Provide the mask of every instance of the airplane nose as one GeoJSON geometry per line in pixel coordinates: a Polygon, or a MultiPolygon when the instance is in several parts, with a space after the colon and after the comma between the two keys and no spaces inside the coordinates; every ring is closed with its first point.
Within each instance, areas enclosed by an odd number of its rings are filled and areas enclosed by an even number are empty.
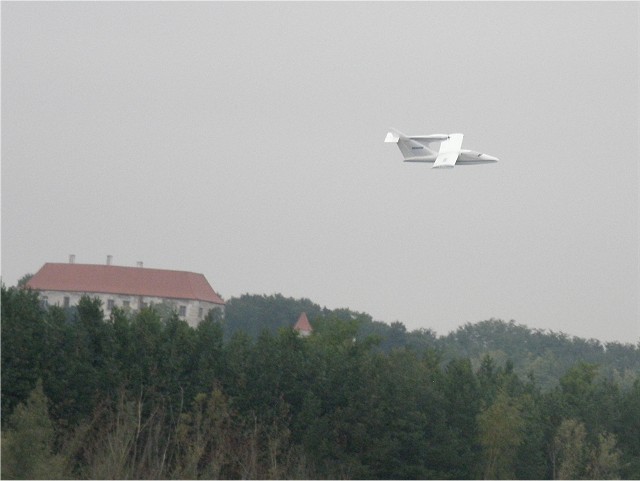
{"type": "Polygon", "coordinates": [[[493,162],[498,162],[499,159],[495,157],[485,154],[483,154],[484,159],[493,162]]]}

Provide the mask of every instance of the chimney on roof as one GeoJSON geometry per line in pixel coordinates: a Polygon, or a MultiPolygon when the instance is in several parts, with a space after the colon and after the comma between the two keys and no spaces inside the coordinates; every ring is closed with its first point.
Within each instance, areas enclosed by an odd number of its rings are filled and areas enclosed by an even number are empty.
{"type": "Polygon", "coordinates": [[[106,265],[110,266],[112,264],[112,260],[113,256],[111,255],[107,255],[106,265]]]}
{"type": "Polygon", "coordinates": [[[69,264],[75,264],[75,256],[74,254],[70,254],[69,257],[69,264]]]}
{"type": "Polygon", "coordinates": [[[137,267],[141,268],[143,267],[143,263],[142,261],[138,261],[137,263],[137,267]]]}

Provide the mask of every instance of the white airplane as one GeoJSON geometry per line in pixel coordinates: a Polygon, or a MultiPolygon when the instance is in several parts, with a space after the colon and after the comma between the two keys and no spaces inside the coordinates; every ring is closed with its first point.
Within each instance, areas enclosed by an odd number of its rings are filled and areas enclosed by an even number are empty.
{"type": "Polygon", "coordinates": [[[431,168],[452,168],[456,165],[469,165],[494,163],[500,160],[495,157],[470,150],[461,149],[463,134],[459,133],[449,134],[440,134],[416,136],[408,136],[391,128],[384,141],[388,143],[396,143],[403,155],[405,162],[425,162],[434,164],[431,168]]]}

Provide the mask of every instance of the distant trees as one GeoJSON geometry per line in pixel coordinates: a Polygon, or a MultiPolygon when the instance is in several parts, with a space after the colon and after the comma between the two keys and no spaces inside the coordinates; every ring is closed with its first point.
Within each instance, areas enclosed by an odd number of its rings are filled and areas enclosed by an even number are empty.
{"type": "Polygon", "coordinates": [[[628,372],[638,361],[638,349],[617,344],[610,350],[621,355],[614,360],[603,346],[545,334],[496,320],[465,326],[451,335],[438,338],[432,331],[408,332],[400,322],[385,326],[365,314],[343,309],[331,311],[304,300],[287,299],[281,296],[247,296],[230,300],[231,311],[223,318],[215,310],[194,329],[174,314],[147,309],[132,314],[115,308],[105,321],[100,300],[84,297],[76,309],[42,308],[35,292],[2,286],[2,476],[6,478],[258,478],[262,479],[349,478],[371,479],[632,478],[640,477],[640,381],[629,375],[615,377],[615,372],[628,372]],[[567,369],[561,370],[551,362],[544,384],[529,367],[550,352],[567,369]],[[312,336],[303,339],[290,329],[303,309],[315,327],[312,336]]]}
{"type": "Polygon", "coordinates": [[[309,319],[314,320],[322,315],[322,308],[307,299],[300,299],[286,298],[280,294],[270,295],[272,296],[243,294],[239,297],[230,299],[226,302],[224,320],[226,337],[230,338],[235,333],[241,331],[255,339],[264,329],[274,334],[282,327],[291,327],[297,320],[301,312],[306,312],[309,319]]]}
{"type": "Polygon", "coordinates": [[[640,346],[611,342],[603,344],[594,339],[586,340],[551,331],[532,330],[512,320],[508,322],[492,319],[473,324],[469,323],[446,335],[438,337],[434,331],[427,329],[409,330],[398,320],[389,324],[374,320],[367,314],[344,309],[329,310],[321,307],[307,299],[286,298],[279,294],[267,296],[245,294],[228,300],[224,322],[224,332],[227,340],[236,332],[244,332],[251,338],[255,340],[264,329],[275,335],[280,328],[293,326],[301,312],[306,312],[313,325],[324,318],[331,317],[343,320],[357,320],[359,326],[355,337],[362,339],[373,336],[380,340],[376,348],[386,352],[398,348],[410,348],[418,351],[435,350],[439,352],[443,363],[453,359],[465,358],[470,359],[474,369],[478,369],[484,356],[489,354],[496,365],[504,366],[507,360],[511,362],[515,373],[522,377],[533,376],[537,385],[544,389],[555,388],[564,374],[577,360],[598,365],[597,375],[601,378],[613,379],[621,387],[630,388],[636,379],[640,379],[640,346]]]}
{"type": "Polygon", "coordinates": [[[514,371],[521,376],[533,376],[542,389],[550,389],[557,386],[562,375],[578,360],[599,366],[598,376],[602,378],[616,379],[619,385],[630,387],[636,379],[640,379],[640,347],[630,344],[610,343],[602,344],[595,339],[586,340],[551,331],[531,330],[525,326],[516,324],[513,320],[508,322],[493,319],[473,324],[469,323],[449,334],[440,338],[438,346],[443,350],[445,359],[457,357],[468,357],[476,368],[484,356],[489,353],[495,361],[503,365],[507,359],[512,362],[514,371]]]}

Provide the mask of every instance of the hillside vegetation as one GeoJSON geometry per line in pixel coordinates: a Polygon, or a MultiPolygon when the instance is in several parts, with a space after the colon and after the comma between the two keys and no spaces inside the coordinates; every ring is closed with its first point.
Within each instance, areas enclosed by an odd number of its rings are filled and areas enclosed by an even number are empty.
{"type": "Polygon", "coordinates": [[[225,319],[225,332],[228,339],[233,333],[243,331],[255,339],[264,329],[275,335],[280,328],[293,326],[301,312],[306,312],[311,322],[330,316],[347,321],[356,320],[358,327],[356,337],[361,340],[374,335],[379,341],[377,348],[387,352],[396,348],[409,348],[417,352],[427,349],[436,349],[444,364],[452,359],[465,358],[471,360],[474,371],[478,369],[484,357],[489,355],[497,365],[504,367],[507,361],[511,362],[514,371],[522,377],[533,376],[537,385],[545,389],[557,386],[561,377],[577,362],[596,364],[599,378],[607,378],[625,387],[630,387],[636,379],[640,379],[640,338],[637,345],[614,342],[603,343],[594,339],[587,340],[560,332],[533,330],[517,323],[493,319],[466,325],[446,335],[438,336],[434,331],[427,329],[408,331],[402,322],[385,323],[373,320],[368,314],[342,309],[330,310],[319,306],[306,299],[285,298],[281,295],[262,296],[246,294],[238,298],[231,298],[227,304],[225,319]]]}
{"type": "Polygon", "coordinates": [[[305,299],[246,295],[228,300],[224,319],[213,312],[195,329],[164,309],[147,309],[132,315],[116,308],[105,322],[100,301],[84,297],[77,309],[41,308],[36,292],[2,287],[2,478],[210,478],[511,479],[640,478],[640,348],[636,346],[577,339],[558,333],[534,331],[514,323],[492,320],[467,325],[443,337],[428,330],[408,332],[400,321],[388,325],[347,309],[328,310],[305,299]],[[305,310],[315,330],[312,336],[302,339],[289,328],[305,310]]]}

